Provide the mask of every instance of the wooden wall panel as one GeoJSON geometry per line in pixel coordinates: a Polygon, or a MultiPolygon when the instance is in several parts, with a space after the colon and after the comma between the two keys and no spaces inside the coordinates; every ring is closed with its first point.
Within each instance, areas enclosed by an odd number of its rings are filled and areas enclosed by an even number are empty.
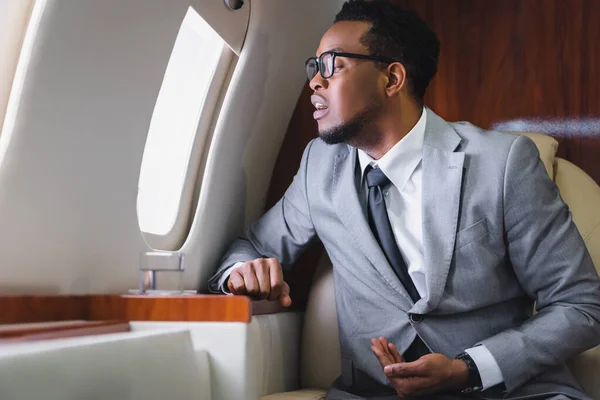
{"type": "Polygon", "coordinates": [[[489,1],[467,0],[397,0],[397,2],[414,9],[429,23],[440,39],[442,47],[438,73],[427,93],[426,104],[448,121],[467,120],[486,129],[504,121],[531,120],[531,129],[552,135],[560,141],[559,156],[569,159],[600,183],[600,159],[598,151],[600,144],[600,52],[597,47],[600,39],[600,0],[511,0],[489,1]]]}
{"type": "MultiPolygon", "coordinates": [[[[523,119],[532,120],[535,130],[550,134],[559,140],[559,155],[579,166],[600,184],[600,49],[600,0],[396,0],[396,2],[416,10],[440,37],[442,47],[438,73],[427,93],[426,104],[448,121],[466,120],[488,129],[498,123],[523,119]],[[569,130],[563,127],[565,120],[569,122],[569,130]]],[[[317,127],[312,118],[313,108],[309,101],[310,89],[306,87],[299,100],[276,164],[268,197],[268,207],[275,203],[284,193],[298,167],[302,152],[309,140],[317,136],[317,127]]],[[[315,244],[298,262],[293,274],[288,278],[292,287],[292,298],[297,297],[302,308],[320,250],[315,244]]]]}

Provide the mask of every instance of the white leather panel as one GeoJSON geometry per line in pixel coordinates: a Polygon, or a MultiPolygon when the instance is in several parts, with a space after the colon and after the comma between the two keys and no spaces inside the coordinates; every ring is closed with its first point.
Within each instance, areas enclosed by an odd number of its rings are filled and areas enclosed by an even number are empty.
{"type": "Polygon", "coordinates": [[[227,400],[236,399],[255,400],[264,394],[297,389],[298,381],[298,347],[302,316],[298,313],[281,313],[277,314],[255,316],[250,323],[186,322],[177,323],[163,322],[131,322],[132,329],[138,331],[171,328],[185,329],[189,330],[195,351],[207,351],[210,362],[212,380],[211,384],[213,400],[227,400]]]}
{"type": "Polygon", "coordinates": [[[36,399],[41,398],[48,400],[91,399],[126,399],[131,400],[168,399],[211,400],[208,358],[194,353],[189,333],[185,331],[163,331],[161,332],[132,332],[47,341],[6,346],[0,346],[0,399],[5,400],[36,399]]]}
{"type": "Polygon", "coordinates": [[[20,62],[16,90],[12,91],[0,142],[0,236],[6,239],[0,242],[2,258],[0,292],[29,293],[107,293],[124,292],[137,286],[138,253],[146,249],[137,222],[136,197],[142,154],[154,105],[179,28],[189,4],[189,0],[155,1],[138,0],[118,1],[100,1],[40,0],[35,3],[32,19],[38,21],[36,32],[28,31],[20,62]]]}
{"type": "Polygon", "coordinates": [[[207,352],[210,366],[212,400],[249,399],[258,398],[258,394],[249,393],[248,376],[253,372],[248,370],[248,332],[249,324],[244,323],[194,322],[151,322],[131,321],[130,325],[134,331],[150,331],[160,329],[184,329],[189,331],[194,351],[207,352]]]}

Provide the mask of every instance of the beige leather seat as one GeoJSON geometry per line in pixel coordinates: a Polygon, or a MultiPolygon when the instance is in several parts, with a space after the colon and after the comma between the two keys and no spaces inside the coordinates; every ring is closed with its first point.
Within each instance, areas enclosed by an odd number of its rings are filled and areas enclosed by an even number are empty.
{"type": "MultiPolygon", "coordinates": [[[[319,399],[323,397],[328,386],[340,373],[340,350],[338,340],[338,332],[331,265],[325,254],[322,258],[309,298],[300,344],[300,386],[302,390],[263,396],[261,400],[298,400],[319,399]]],[[[555,156],[559,143],[549,136],[533,133],[526,133],[536,144],[540,152],[540,156],[549,174],[559,187],[562,196],[572,212],[574,221],[586,243],[596,267],[600,271],[600,194],[600,188],[586,173],[570,162],[555,156]]],[[[600,382],[599,378],[600,364],[600,346],[570,359],[570,365],[576,377],[588,393],[596,400],[600,400],[600,382]]]]}

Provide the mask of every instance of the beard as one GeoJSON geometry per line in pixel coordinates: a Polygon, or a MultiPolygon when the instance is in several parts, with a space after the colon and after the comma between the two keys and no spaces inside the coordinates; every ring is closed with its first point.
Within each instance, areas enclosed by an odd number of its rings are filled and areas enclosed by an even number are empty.
{"type": "Polygon", "coordinates": [[[361,138],[363,132],[371,126],[373,122],[377,117],[381,108],[379,102],[372,101],[369,106],[349,120],[343,123],[325,130],[319,133],[320,138],[327,144],[331,145],[343,143],[350,144],[354,144],[368,141],[367,138],[361,138]]]}

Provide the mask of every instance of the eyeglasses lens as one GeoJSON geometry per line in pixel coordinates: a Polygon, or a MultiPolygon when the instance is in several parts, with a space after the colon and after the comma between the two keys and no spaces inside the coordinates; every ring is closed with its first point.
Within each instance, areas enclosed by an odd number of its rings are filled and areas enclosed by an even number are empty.
{"type": "Polygon", "coordinates": [[[311,58],[306,62],[305,67],[307,76],[309,81],[313,79],[314,77],[318,72],[317,62],[315,58],[311,58]]]}

